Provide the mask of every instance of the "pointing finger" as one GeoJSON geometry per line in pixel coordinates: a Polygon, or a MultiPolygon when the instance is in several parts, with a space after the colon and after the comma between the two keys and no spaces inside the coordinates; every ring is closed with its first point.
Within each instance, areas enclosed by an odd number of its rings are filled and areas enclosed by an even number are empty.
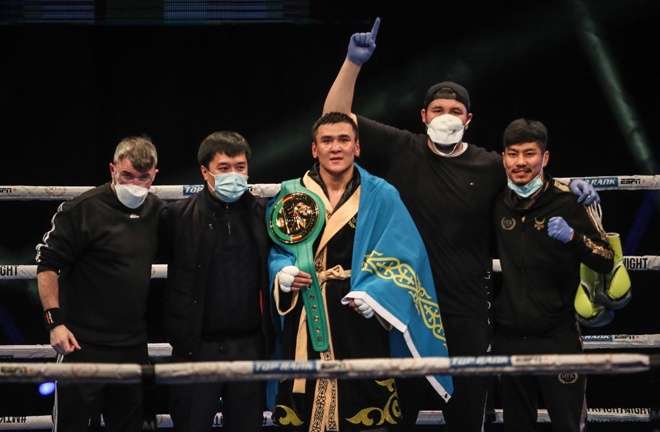
{"type": "Polygon", "coordinates": [[[381,18],[377,17],[374,23],[370,33],[371,33],[371,38],[374,42],[376,39],[377,35],[380,24],[380,19],[381,18]]]}

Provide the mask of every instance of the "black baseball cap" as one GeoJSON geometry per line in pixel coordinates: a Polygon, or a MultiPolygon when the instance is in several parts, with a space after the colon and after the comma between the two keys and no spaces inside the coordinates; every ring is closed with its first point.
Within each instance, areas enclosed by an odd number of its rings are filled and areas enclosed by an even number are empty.
{"type": "Polygon", "coordinates": [[[427,91],[424,100],[424,104],[423,108],[426,109],[431,102],[436,99],[454,99],[464,104],[468,112],[470,111],[470,100],[468,91],[462,86],[456,83],[449,81],[444,81],[431,86],[427,91]]]}

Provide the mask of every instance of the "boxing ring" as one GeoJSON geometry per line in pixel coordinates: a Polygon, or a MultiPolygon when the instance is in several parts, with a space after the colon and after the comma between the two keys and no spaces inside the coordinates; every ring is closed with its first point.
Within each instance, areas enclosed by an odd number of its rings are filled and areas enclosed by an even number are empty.
{"type": "MultiPolygon", "coordinates": [[[[127,364],[55,364],[55,351],[48,345],[0,345],[0,383],[38,383],[54,381],[142,383],[149,395],[159,385],[227,380],[264,380],[288,377],[328,377],[345,379],[390,376],[394,377],[435,374],[470,375],[527,374],[553,374],[567,371],[598,375],[646,374],[649,397],[645,406],[588,408],[588,423],[645,423],[652,431],[660,431],[660,334],[598,334],[583,336],[585,355],[544,355],[465,357],[413,359],[361,359],[326,361],[277,361],[169,363],[158,361],[170,357],[171,347],[165,343],[149,343],[149,354],[154,364],[147,366],[127,364]]],[[[0,201],[68,200],[93,187],[37,186],[0,186],[0,201]]],[[[660,176],[635,176],[583,177],[599,190],[660,190],[660,176]]],[[[0,415],[0,430],[24,430],[49,429],[52,425],[50,414],[36,416],[0,415]]],[[[171,186],[152,186],[151,191],[165,201],[186,198],[201,190],[204,185],[175,185],[171,186]]],[[[624,266],[631,272],[660,270],[660,255],[624,256],[624,266]]],[[[36,279],[36,265],[17,264],[0,264],[0,280],[23,279],[36,279]]],[[[420,412],[417,425],[438,425],[444,423],[441,411],[428,410],[420,412]]],[[[253,194],[269,197],[277,195],[279,184],[255,184],[250,186],[253,194]]],[[[151,430],[172,427],[168,414],[153,412],[151,430]]],[[[492,408],[487,410],[486,422],[502,423],[502,410],[492,408]]],[[[152,279],[167,278],[167,265],[152,265],[152,279]]],[[[539,423],[550,422],[546,411],[539,410],[539,423]]],[[[264,411],[264,427],[273,426],[269,412],[264,411]]],[[[214,426],[222,427],[222,415],[217,413],[214,426]]],[[[501,271],[498,259],[493,261],[494,272],[501,271]]],[[[632,282],[636,290],[653,289],[649,287],[638,287],[632,282]]]]}

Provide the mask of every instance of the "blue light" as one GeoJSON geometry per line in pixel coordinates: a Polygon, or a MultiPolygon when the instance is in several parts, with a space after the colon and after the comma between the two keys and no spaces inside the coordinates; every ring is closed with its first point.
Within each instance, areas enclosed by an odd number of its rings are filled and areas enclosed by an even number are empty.
{"type": "Polygon", "coordinates": [[[46,382],[39,385],[39,393],[43,396],[47,396],[51,394],[55,391],[55,387],[56,387],[54,382],[46,382]]]}

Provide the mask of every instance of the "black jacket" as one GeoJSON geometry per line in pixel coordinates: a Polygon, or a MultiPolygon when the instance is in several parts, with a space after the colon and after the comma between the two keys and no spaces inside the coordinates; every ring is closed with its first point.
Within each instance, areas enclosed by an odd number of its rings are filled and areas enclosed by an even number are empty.
{"type": "MultiPolygon", "coordinates": [[[[169,204],[163,213],[161,225],[161,240],[168,265],[168,281],[166,291],[164,309],[164,322],[168,341],[176,352],[187,357],[193,362],[198,357],[204,317],[206,289],[213,247],[220,229],[212,229],[218,220],[216,214],[218,205],[205,187],[202,191],[187,199],[183,199],[169,204]]],[[[272,306],[267,267],[268,253],[271,245],[271,241],[266,230],[265,215],[266,199],[257,197],[250,193],[246,193],[234,204],[247,205],[249,216],[249,226],[256,244],[247,247],[257,247],[259,260],[254,267],[254,271],[258,272],[261,292],[262,326],[266,342],[266,354],[271,355],[274,337],[274,329],[271,311],[272,306]]]]}
{"type": "Polygon", "coordinates": [[[502,287],[494,302],[494,317],[496,330],[512,336],[546,336],[575,323],[574,297],[580,282],[580,263],[598,272],[607,274],[613,267],[613,253],[603,231],[599,230],[590,217],[585,206],[577,202],[576,196],[571,193],[566,185],[552,179],[547,175],[543,191],[533,200],[520,200],[507,187],[494,203],[493,220],[497,243],[497,249],[502,268],[502,287]],[[547,232],[548,220],[554,216],[561,216],[574,231],[573,239],[565,244],[549,236],[547,232]]]}
{"type": "Polygon", "coordinates": [[[133,210],[121,204],[110,185],[106,183],[60,205],[52,221],[52,229],[45,234],[43,243],[37,246],[37,271],[51,270],[59,272],[59,300],[65,323],[79,341],[108,346],[123,346],[147,342],[146,306],[151,279],[152,264],[156,258],[159,216],[165,203],[150,192],[141,206],[133,210]]]}

